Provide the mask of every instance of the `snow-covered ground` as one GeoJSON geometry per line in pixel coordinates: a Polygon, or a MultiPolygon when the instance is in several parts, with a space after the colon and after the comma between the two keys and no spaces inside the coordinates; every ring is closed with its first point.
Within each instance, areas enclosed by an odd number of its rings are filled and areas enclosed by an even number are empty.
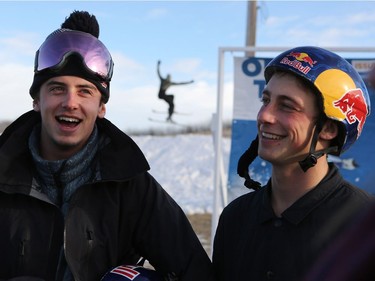
{"type": "MultiPolygon", "coordinates": [[[[212,135],[188,134],[180,134],[173,136],[132,136],[132,138],[139,146],[145,155],[151,167],[150,172],[164,188],[182,208],[187,214],[211,212],[213,208],[214,162],[214,148],[212,135]]],[[[225,169],[227,169],[230,149],[230,138],[224,138],[222,143],[225,169]]]]}

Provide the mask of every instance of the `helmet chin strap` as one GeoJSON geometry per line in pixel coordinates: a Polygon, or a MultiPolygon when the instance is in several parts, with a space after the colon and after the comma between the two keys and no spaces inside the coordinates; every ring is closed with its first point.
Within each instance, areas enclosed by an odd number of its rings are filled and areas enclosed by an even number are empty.
{"type": "Polygon", "coordinates": [[[321,131],[324,123],[324,118],[320,118],[317,122],[316,126],[311,143],[309,153],[307,157],[303,160],[299,162],[300,166],[305,173],[309,168],[315,167],[314,166],[316,165],[319,158],[326,154],[339,151],[338,150],[338,146],[328,147],[328,148],[316,151],[316,145],[321,131]]]}
{"type": "Polygon", "coordinates": [[[244,186],[250,189],[257,190],[261,188],[261,184],[258,182],[250,178],[249,172],[248,169],[250,165],[255,159],[258,155],[258,134],[255,139],[254,139],[249,147],[243,154],[240,158],[237,165],[237,174],[245,179],[244,186]]]}
{"type": "Polygon", "coordinates": [[[305,173],[309,168],[310,168],[316,165],[319,158],[325,154],[326,154],[339,151],[337,146],[333,146],[335,147],[330,147],[322,150],[316,151],[311,151],[311,148],[309,154],[304,160],[300,161],[299,162],[300,166],[305,173]]]}

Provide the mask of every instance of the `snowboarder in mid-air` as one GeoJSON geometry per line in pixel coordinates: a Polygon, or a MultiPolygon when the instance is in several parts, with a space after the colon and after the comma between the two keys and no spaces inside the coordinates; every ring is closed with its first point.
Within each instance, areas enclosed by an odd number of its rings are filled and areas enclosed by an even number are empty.
{"type": "Polygon", "coordinates": [[[161,83],[160,82],[160,87],[158,95],[158,98],[161,99],[165,100],[168,104],[169,105],[167,121],[172,123],[172,116],[174,112],[174,95],[170,94],[165,93],[169,87],[173,85],[178,85],[189,84],[194,82],[194,80],[193,80],[186,82],[172,82],[171,79],[171,75],[169,74],[164,78],[161,76],[160,71],[160,67],[161,61],[159,60],[157,64],[157,73],[160,79],[161,83]]]}

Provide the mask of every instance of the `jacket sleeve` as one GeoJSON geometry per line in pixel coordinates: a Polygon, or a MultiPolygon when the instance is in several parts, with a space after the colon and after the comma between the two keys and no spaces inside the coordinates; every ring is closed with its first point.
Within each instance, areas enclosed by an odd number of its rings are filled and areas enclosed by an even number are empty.
{"type": "Polygon", "coordinates": [[[213,280],[212,265],[208,256],[192,228],[184,212],[178,205],[149,173],[145,173],[141,185],[144,193],[140,196],[139,206],[142,206],[135,235],[136,239],[136,247],[142,256],[146,258],[155,268],[158,271],[164,275],[177,276],[177,280],[186,281],[201,281],[213,280]]]}

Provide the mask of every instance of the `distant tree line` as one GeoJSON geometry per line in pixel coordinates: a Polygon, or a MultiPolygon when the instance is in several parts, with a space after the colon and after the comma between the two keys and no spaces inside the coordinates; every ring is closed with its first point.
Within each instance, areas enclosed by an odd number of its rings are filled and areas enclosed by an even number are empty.
{"type": "MultiPolygon", "coordinates": [[[[175,135],[182,134],[212,134],[210,122],[204,122],[200,124],[189,125],[185,126],[175,126],[171,125],[171,127],[165,128],[159,127],[161,128],[146,128],[138,130],[136,129],[128,129],[123,131],[128,134],[134,136],[150,135],[153,136],[175,135]]],[[[227,137],[231,136],[231,123],[228,121],[223,121],[223,137],[227,137]]]]}

